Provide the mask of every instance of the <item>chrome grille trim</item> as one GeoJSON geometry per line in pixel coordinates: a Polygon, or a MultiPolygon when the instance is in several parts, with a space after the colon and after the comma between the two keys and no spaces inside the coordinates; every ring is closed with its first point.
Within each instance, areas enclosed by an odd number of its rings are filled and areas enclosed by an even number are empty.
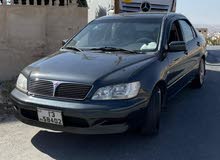
{"type": "Polygon", "coordinates": [[[28,82],[28,91],[30,95],[36,95],[49,96],[53,96],[53,83],[50,81],[41,80],[37,79],[33,80],[34,79],[30,79],[28,82]]]}
{"type": "Polygon", "coordinates": [[[72,82],[61,81],[57,81],[41,79],[35,78],[37,79],[30,79],[28,82],[28,93],[30,96],[37,97],[37,96],[41,97],[54,98],[72,100],[85,100],[91,91],[93,87],[92,85],[78,83],[72,82]],[[62,90],[60,91],[59,92],[59,87],[62,86],[63,86],[62,90]],[[53,85],[56,84],[58,85],[53,85]]]}
{"type": "Polygon", "coordinates": [[[55,97],[65,98],[76,99],[82,100],[86,98],[92,87],[93,86],[88,85],[71,83],[61,83],[57,88],[55,93],[55,97]],[[74,96],[74,94],[76,97],[76,95],[79,97],[75,98],[74,96]]]}
{"type": "MultiPolygon", "coordinates": [[[[122,2],[121,5],[122,6],[121,11],[124,12],[140,12],[142,11],[141,8],[140,9],[142,3],[137,2],[125,3],[127,2],[122,2]]],[[[154,4],[150,4],[151,6],[150,11],[162,11],[166,12],[169,11],[169,7],[170,9],[169,5],[154,4]]]]}
{"type": "Polygon", "coordinates": [[[151,4],[151,10],[156,11],[169,11],[169,5],[165,5],[155,4],[151,4]]]}

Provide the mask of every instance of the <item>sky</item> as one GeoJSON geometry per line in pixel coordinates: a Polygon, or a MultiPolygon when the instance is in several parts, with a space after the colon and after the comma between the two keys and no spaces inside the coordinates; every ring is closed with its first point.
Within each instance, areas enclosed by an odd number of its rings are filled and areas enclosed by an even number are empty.
{"type": "Polygon", "coordinates": [[[177,0],[177,13],[181,13],[185,15],[186,17],[190,19],[190,21],[194,24],[207,24],[216,25],[214,24],[220,25],[220,0],[177,0]]]}

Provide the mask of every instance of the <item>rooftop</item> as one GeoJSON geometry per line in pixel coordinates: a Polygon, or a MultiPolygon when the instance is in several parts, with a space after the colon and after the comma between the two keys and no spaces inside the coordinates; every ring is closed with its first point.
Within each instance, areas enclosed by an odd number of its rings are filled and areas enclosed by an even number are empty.
{"type": "Polygon", "coordinates": [[[175,15],[184,16],[181,14],[170,12],[130,12],[128,13],[124,13],[116,14],[111,16],[107,16],[99,18],[100,19],[113,19],[117,18],[115,19],[119,18],[119,19],[124,17],[128,17],[143,18],[143,17],[150,18],[162,18],[166,16],[170,16],[175,15]]]}

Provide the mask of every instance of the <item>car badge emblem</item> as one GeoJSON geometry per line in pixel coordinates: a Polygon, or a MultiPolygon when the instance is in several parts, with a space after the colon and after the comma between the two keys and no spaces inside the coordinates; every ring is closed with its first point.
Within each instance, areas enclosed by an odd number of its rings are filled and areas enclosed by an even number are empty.
{"type": "Polygon", "coordinates": [[[150,11],[151,7],[150,3],[148,2],[143,2],[140,7],[140,8],[143,12],[147,12],[150,11]]]}
{"type": "Polygon", "coordinates": [[[55,94],[57,87],[62,83],[58,81],[54,81],[53,84],[53,96],[55,96],[55,94]]]}

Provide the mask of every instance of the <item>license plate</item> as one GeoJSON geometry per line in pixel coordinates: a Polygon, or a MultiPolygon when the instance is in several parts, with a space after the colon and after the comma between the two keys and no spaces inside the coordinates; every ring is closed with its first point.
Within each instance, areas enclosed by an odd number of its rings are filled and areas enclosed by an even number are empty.
{"type": "Polygon", "coordinates": [[[53,124],[58,125],[63,125],[62,113],[61,111],[46,109],[38,108],[37,111],[38,115],[38,119],[40,122],[53,124]]]}

